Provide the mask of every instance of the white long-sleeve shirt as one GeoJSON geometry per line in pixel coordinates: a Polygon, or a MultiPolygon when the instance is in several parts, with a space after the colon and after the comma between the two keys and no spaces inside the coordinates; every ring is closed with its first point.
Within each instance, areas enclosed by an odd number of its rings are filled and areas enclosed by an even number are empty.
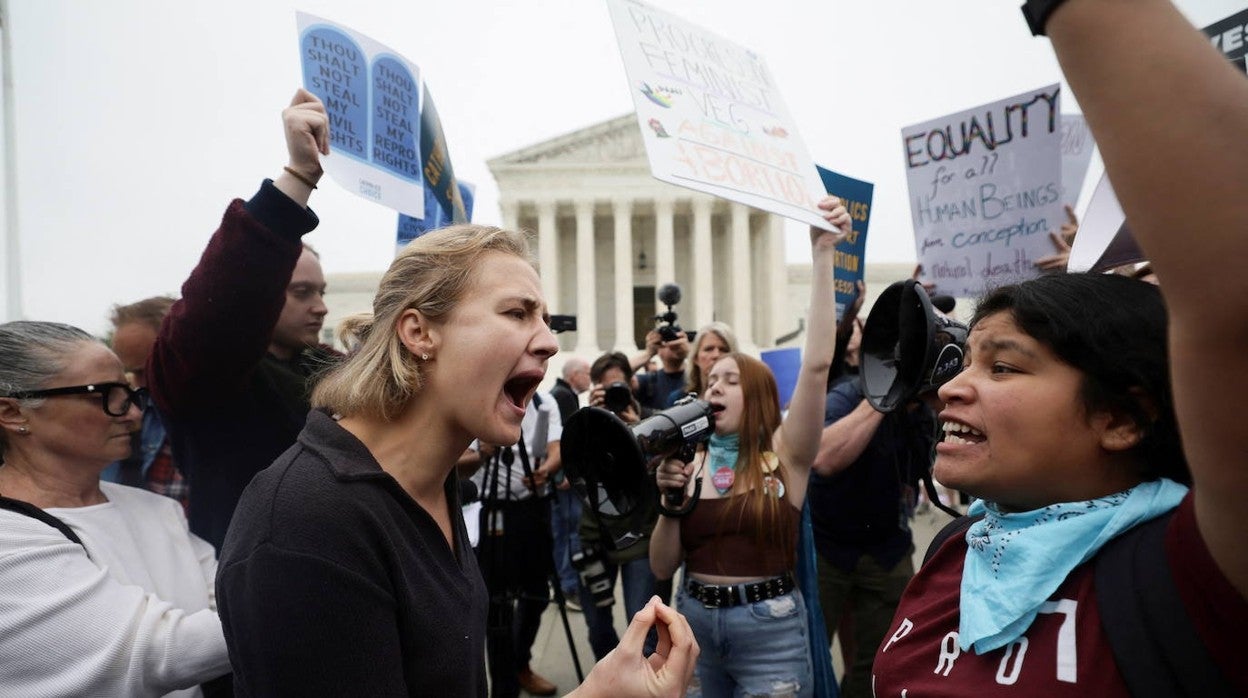
{"type": "Polygon", "coordinates": [[[0,668],[0,686],[4,695],[37,696],[101,695],[158,696],[180,690],[174,695],[198,695],[197,684],[230,671],[221,623],[215,609],[214,582],[217,561],[211,545],[189,533],[181,507],[173,500],[142,490],[105,482],[100,485],[109,502],[86,507],[48,509],[49,513],[63,520],[83,540],[86,550],[43,521],[0,509],[0,668]]]}

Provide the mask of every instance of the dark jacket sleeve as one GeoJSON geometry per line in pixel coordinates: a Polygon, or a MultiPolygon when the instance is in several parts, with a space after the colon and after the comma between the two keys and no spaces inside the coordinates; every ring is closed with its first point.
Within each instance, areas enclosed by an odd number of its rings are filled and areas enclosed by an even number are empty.
{"type": "Polygon", "coordinates": [[[301,251],[301,236],[317,226],[317,217],[281,193],[266,179],[257,193],[246,205],[240,199],[232,202],[194,270],[182,287],[182,298],[174,304],[163,323],[147,365],[150,387],[157,405],[168,414],[177,415],[195,406],[228,404],[226,398],[241,391],[253,369],[265,355],[275,325],[285,303],[285,291],[301,251]]]}
{"type": "Polygon", "coordinates": [[[333,561],[305,553],[284,550],[269,543],[261,543],[247,557],[220,570],[216,586],[219,609],[227,641],[237,696],[408,696],[404,678],[402,649],[395,623],[395,598],[364,576],[333,561]]]}

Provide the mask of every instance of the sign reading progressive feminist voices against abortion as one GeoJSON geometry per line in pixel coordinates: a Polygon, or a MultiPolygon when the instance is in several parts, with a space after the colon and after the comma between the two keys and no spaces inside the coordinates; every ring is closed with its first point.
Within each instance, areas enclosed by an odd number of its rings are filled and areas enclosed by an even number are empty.
{"type": "Polygon", "coordinates": [[[834,277],[836,316],[838,320],[843,317],[845,308],[854,301],[857,294],[857,283],[864,278],[865,266],[864,262],[866,242],[874,184],[845,176],[817,165],[817,170],[827,192],[841,199],[851,217],[851,231],[845,240],[836,246],[834,268],[834,277]]]}
{"type": "Polygon", "coordinates": [[[1074,207],[1081,193],[1095,148],[1095,142],[1085,120],[1082,115],[1062,114],[1061,119],[1062,136],[1061,141],[1061,162],[1062,202],[1074,207]]]}
{"type": "Polygon", "coordinates": [[[352,30],[308,14],[298,13],[299,46],[305,88],[321,99],[329,116],[331,141],[330,154],[323,159],[324,169],[343,187],[363,197],[412,216],[424,216],[424,195],[420,149],[420,74],[417,66],[388,48],[352,30]]]}
{"type": "Polygon", "coordinates": [[[817,213],[816,203],[825,194],[813,162],[762,58],[751,51],[638,0],[607,0],[611,14],[653,175],[659,180],[711,194],[830,230],[831,226],[817,213]]]}
{"type": "Polygon", "coordinates": [[[1048,233],[1059,229],[1062,219],[1060,86],[1054,85],[903,129],[902,136],[918,259],[925,269],[925,280],[935,283],[939,292],[964,297],[978,295],[983,289],[1038,275],[1033,262],[1054,251],[1048,233]]]}

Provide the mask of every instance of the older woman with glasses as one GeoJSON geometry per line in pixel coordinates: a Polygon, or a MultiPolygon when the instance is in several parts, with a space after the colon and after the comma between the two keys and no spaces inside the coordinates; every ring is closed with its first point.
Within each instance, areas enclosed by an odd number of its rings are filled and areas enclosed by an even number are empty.
{"type": "Polygon", "coordinates": [[[212,547],[189,533],[181,507],[174,500],[134,488],[99,481],[105,466],[130,454],[131,433],[139,427],[144,397],[125,383],[121,362],[104,344],[78,328],[47,322],[0,323],[0,519],[0,684],[7,695],[200,695],[199,684],[229,673],[227,652],[213,594],[216,561],[212,547]]]}

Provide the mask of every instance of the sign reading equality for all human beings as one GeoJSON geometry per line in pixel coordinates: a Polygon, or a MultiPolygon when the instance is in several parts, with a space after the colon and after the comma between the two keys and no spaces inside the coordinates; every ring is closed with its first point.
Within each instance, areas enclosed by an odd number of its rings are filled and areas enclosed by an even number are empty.
{"type": "Polygon", "coordinates": [[[1060,86],[1056,84],[906,128],[902,138],[918,261],[924,268],[924,280],[935,283],[939,292],[962,297],[974,297],[986,288],[1036,276],[1035,260],[1054,251],[1048,232],[1058,230],[1064,217],[1062,208],[1060,86]]]}
{"type": "Polygon", "coordinates": [[[343,187],[361,196],[411,216],[425,216],[420,147],[420,102],[422,85],[419,67],[389,48],[350,29],[315,16],[299,12],[297,16],[300,58],[305,88],[322,100],[330,121],[330,154],[321,160],[327,173],[343,187]]]}
{"type": "Polygon", "coordinates": [[[1217,49],[1241,71],[1248,72],[1248,8],[1206,27],[1202,30],[1210,40],[1213,46],[1217,49]]]}
{"type": "Polygon", "coordinates": [[[735,201],[825,229],[832,229],[815,207],[824,193],[816,168],[762,57],[724,38],[638,0],[607,0],[653,175],[660,180],[735,201]]]}

